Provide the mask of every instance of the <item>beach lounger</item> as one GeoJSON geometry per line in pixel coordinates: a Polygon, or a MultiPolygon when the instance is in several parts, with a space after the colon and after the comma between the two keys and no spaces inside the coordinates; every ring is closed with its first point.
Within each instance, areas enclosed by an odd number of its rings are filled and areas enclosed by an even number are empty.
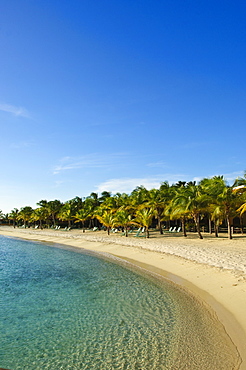
{"type": "Polygon", "coordinates": [[[144,233],[145,229],[146,228],[139,228],[137,232],[134,236],[135,237],[143,237],[146,235],[139,235],[143,233],[144,233]]]}
{"type": "Polygon", "coordinates": [[[171,232],[176,233],[180,232],[181,231],[181,227],[178,227],[177,231],[175,226],[171,232]]]}
{"type": "Polygon", "coordinates": [[[174,232],[173,231],[173,227],[170,227],[169,230],[163,231],[166,233],[174,232]]]}

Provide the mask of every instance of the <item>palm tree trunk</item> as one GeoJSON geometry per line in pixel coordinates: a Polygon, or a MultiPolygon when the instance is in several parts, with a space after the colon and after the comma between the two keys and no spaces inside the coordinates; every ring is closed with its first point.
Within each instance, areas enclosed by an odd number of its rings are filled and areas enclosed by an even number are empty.
{"type": "Polygon", "coordinates": [[[231,225],[231,221],[229,216],[226,217],[228,229],[228,238],[231,239],[232,239],[232,234],[231,225]]]}
{"type": "Polygon", "coordinates": [[[146,229],[146,238],[149,238],[149,230],[147,226],[146,229]]]}
{"type": "Polygon", "coordinates": [[[181,222],[182,226],[183,234],[184,237],[187,237],[187,235],[185,227],[185,218],[183,218],[185,217],[181,218],[181,222]]]}
{"type": "Polygon", "coordinates": [[[196,225],[197,231],[198,234],[200,239],[203,239],[203,237],[200,230],[200,219],[199,214],[195,214],[193,217],[196,225]]]}
{"type": "Polygon", "coordinates": [[[52,214],[53,226],[55,227],[56,226],[55,223],[55,216],[56,215],[52,214]]]}
{"type": "Polygon", "coordinates": [[[240,224],[241,234],[244,234],[243,218],[243,216],[240,216],[240,224]]]}
{"type": "Polygon", "coordinates": [[[208,223],[209,225],[209,234],[212,234],[212,225],[211,216],[209,215],[208,223]]]}
{"type": "Polygon", "coordinates": [[[157,217],[158,223],[158,227],[160,231],[161,236],[163,233],[161,221],[159,213],[157,217]]]}
{"type": "Polygon", "coordinates": [[[218,226],[215,220],[214,223],[214,227],[215,237],[216,237],[220,236],[218,234],[218,226]]]}

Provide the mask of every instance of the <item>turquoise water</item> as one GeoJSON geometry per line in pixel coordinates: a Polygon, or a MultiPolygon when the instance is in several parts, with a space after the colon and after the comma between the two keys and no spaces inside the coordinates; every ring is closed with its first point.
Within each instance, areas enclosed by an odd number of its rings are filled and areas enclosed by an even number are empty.
{"type": "Polygon", "coordinates": [[[140,369],[144,370],[175,369],[213,369],[234,369],[238,360],[237,352],[218,321],[195,299],[169,282],[161,280],[126,265],[122,265],[108,259],[103,259],[87,253],[80,253],[71,249],[57,248],[46,244],[8,238],[0,236],[0,275],[1,293],[0,316],[1,323],[0,356],[0,367],[13,370],[62,369],[140,369]]]}

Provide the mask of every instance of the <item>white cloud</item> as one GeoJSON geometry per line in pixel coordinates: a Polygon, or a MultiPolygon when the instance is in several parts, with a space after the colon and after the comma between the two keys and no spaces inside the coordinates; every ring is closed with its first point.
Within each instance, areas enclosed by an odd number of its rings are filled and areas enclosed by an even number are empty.
{"type": "Polygon", "coordinates": [[[236,171],[234,172],[228,173],[223,175],[226,180],[231,184],[232,183],[236,180],[236,178],[245,176],[244,175],[244,171],[236,171]]]}
{"type": "Polygon", "coordinates": [[[171,184],[175,183],[180,180],[186,181],[187,176],[178,174],[166,174],[162,175],[159,175],[155,177],[137,178],[121,178],[111,179],[104,182],[96,186],[96,192],[109,191],[113,193],[118,193],[116,192],[125,193],[129,193],[133,191],[137,186],[144,186],[146,189],[159,188],[162,182],[167,181],[171,184]]]}
{"type": "Polygon", "coordinates": [[[10,144],[10,148],[13,149],[21,149],[31,147],[34,145],[34,142],[28,141],[22,141],[18,143],[14,143],[10,144]]]}
{"type": "Polygon", "coordinates": [[[158,161],[158,162],[149,163],[148,162],[147,167],[157,168],[155,167],[160,168],[169,167],[166,163],[162,161],[158,161]]]}
{"type": "Polygon", "coordinates": [[[57,174],[63,171],[76,169],[87,168],[111,168],[116,165],[119,165],[120,161],[128,155],[125,153],[114,153],[107,155],[103,155],[99,153],[93,153],[79,157],[70,157],[68,156],[61,159],[59,164],[54,168],[53,174],[57,174]]]}
{"type": "Polygon", "coordinates": [[[202,147],[208,146],[212,143],[210,142],[189,142],[179,146],[180,148],[187,149],[194,149],[202,147]]]}
{"type": "Polygon", "coordinates": [[[24,108],[22,107],[18,107],[4,103],[0,103],[0,111],[4,111],[5,112],[10,113],[16,116],[25,117],[27,118],[31,116],[30,115],[28,111],[24,108]]]}

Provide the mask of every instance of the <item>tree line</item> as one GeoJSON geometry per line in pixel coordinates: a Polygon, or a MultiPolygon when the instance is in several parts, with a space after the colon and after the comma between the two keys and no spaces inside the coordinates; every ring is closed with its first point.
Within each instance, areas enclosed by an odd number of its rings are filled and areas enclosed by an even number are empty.
{"type": "Polygon", "coordinates": [[[1,218],[12,223],[14,227],[21,225],[26,228],[35,225],[39,228],[50,227],[55,228],[60,223],[65,221],[68,228],[79,223],[84,233],[85,228],[102,227],[109,233],[114,228],[121,228],[127,238],[130,229],[134,227],[143,227],[147,238],[149,237],[149,229],[154,226],[163,234],[164,230],[173,223],[180,224],[184,238],[191,229],[196,231],[200,239],[203,239],[202,230],[206,229],[210,233],[218,237],[219,228],[222,224],[227,228],[228,238],[232,239],[232,231],[233,221],[237,218],[242,234],[244,227],[244,214],[246,210],[246,171],[243,177],[236,179],[232,186],[227,183],[223,176],[215,176],[211,178],[205,178],[198,182],[186,182],[180,181],[171,185],[166,181],[161,183],[159,188],[148,190],[143,186],[139,186],[129,194],[121,193],[112,194],[106,191],[102,192],[101,196],[93,192],[86,198],[76,197],[63,203],[59,200],[40,200],[35,209],[29,206],[22,207],[19,211],[16,207],[7,215],[1,214],[1,218]]]}

